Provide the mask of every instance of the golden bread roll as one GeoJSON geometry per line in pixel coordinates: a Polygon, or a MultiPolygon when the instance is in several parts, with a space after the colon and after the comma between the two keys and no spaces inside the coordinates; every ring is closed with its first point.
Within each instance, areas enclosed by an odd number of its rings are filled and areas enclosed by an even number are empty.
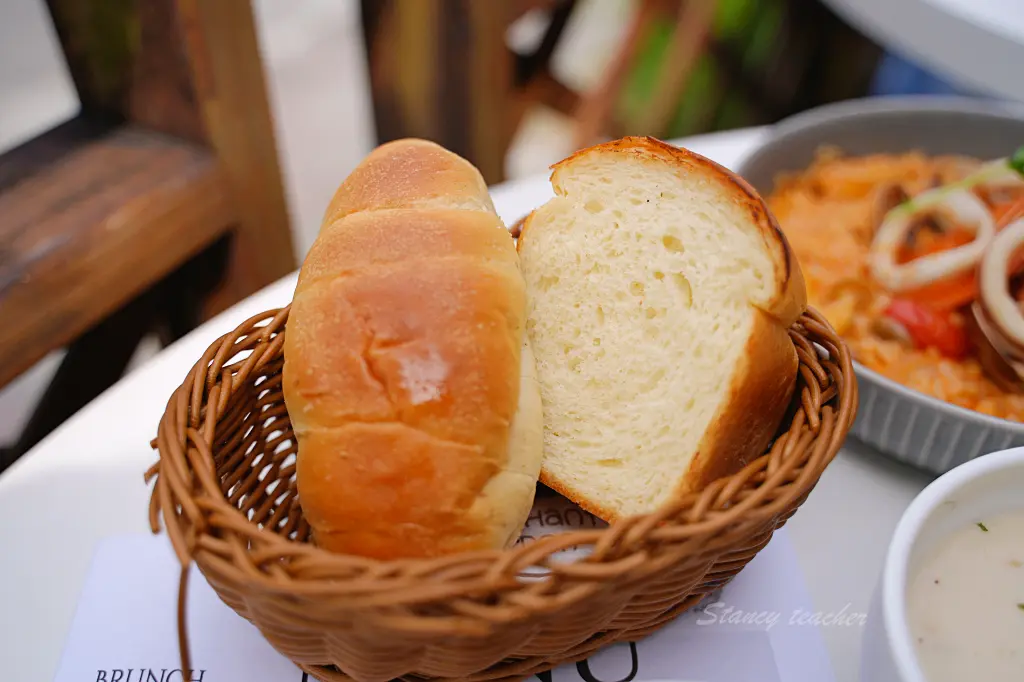
{"type": "Polygon", "coordinates": [[[289,317],[284,348],[283,392],[298,442],[297,485],[302,508],[318,545],[331,551],[384,559],[435,556],[462,551],[503,547],[516,540],[533,504],[542,451],[542,415],[534,363],[525,334],[525,290],[514,242],[494,210],[480,173],[464,159],[428,141],[402,140],[377,147],[344,182],[331,201],[318,236],[302,266],[289,317]]]}

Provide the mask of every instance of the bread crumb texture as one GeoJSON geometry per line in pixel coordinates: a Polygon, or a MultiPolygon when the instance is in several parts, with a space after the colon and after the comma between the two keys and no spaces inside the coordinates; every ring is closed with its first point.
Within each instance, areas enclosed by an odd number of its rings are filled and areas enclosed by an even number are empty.
{"type": "Polygon", "coordinates": [[[762,234],[752,225],[748,209],[704,169],[696,170],[649,155],[599,151],[581,155],[559,165],[552,176],[556,197],[533,214],[519,245],[523,273],[528,286],[527,329],[537,359],[544,413],[545,458],[542,479],[572,496],[599,501],[606,518],[645,512],[670,497],[697,450],[706,429],[728,394],[729,384],[754,323],[753,307],[768,300],[775,294],[776,268],[762,234]]]}

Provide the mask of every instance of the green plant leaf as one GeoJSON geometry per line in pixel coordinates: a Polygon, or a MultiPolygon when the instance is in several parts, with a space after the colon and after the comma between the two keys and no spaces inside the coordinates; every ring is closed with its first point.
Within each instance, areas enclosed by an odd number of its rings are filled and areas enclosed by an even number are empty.
{"type": "Polygon", "coordinates": [[[1009,160],[1010,167],[1024,177],[1024,146],[1020,146],[1014,153],[1009,160]]]}

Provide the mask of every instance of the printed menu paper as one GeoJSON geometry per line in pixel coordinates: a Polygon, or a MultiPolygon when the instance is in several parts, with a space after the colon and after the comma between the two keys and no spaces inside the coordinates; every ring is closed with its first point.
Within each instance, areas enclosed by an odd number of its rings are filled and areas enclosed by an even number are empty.
{"type": "MultiPolygon", "coordinates": [[[[179,567],[165,536],[135,535],[110,538],[100,545],[86,581],[55,682],[312,682],[296,666],[275,651],[253,626],[221,602],[195,567],[190,578],[188,605],[189,631],[194,670],[190,680],[181,673],[177,642],[176,605],[179,567]]],[[[818,627],[792,614],[814,613],[795,555],[784,531],[779,531],[767,547],[724,589],[707,597],[701,605],[641,642],[615,644],[582,661],[536,676],[542,682],[835,682],[818,627]]],[[[521,542],[570,527],[599,527],[604,524],[559,497],[538,498],[521,542]]],[[[566,550],[564,560],[578,556],[581,550],[566,550]]]]}

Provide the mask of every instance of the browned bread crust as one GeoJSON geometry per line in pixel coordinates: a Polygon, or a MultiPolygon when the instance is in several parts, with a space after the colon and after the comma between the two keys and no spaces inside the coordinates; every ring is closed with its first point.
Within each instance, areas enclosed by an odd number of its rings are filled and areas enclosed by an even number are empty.
{"type": "Polygon", "coordinates": [[[532,504],[540,457],[540,414],[535,385],[521,379],[521,366],[532,369],[532,357],[522,353],[525,295],[513,242],[493,209],[482,178],[472,164],[432,143],[405,139],[378,147],[341,185],[326,212],[323,226],[301,269],[287,328],[283,377],[285,398],[298,441],[297,484],[303,511],[320,546],[333,551],[380,558],[427,557],[466,550],[500,547],[517,537],[532,504]]]}
{"type": "MultiPolygon", "coordinates": [[[[666,161],[678,167],[680,173],[697,173],[721,186],[723,200],[734,202],[742,206],[751,215],[751,223],[758,228],[777,265],[776,295],[764,305],[764,312],[786,328],[793,324],[807,308],[807,298],[805,281],[795,255],[776,219],[756,190],[738,175],[710,159],[685,149],[668,144],[655,138],[631,136],[581,150],[552,166],[552,182],[556,184],[559,174],[585,155],[612,151],[651,161],[666,161]]],[[[518,238],[522,240],[528,229],[532,213],[523,218],[518,238]]],[[[522,241],[516,241],[518,249],[522,241]]]]}

